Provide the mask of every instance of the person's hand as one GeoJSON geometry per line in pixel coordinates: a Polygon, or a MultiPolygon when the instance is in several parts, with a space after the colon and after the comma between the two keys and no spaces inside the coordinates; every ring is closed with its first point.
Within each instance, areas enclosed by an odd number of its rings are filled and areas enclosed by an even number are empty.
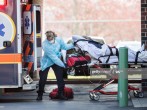
{"type": "Polygon", "coordinates": [[[67,63],[64,63],[65,67],[65,70],[68,66],[67,63]]]}

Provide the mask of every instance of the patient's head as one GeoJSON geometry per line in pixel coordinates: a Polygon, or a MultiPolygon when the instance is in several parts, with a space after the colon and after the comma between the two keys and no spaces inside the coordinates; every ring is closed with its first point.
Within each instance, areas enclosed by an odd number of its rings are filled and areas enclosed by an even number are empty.
{"type": "Polygon", "coordinates": [[[88,40],[93,40],[89,37],[84,35],[83,37],[88,40]]]}

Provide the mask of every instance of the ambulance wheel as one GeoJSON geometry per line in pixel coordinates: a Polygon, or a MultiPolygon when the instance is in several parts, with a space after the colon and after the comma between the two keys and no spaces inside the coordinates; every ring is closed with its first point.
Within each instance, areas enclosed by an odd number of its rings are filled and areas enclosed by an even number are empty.
{"type": "Polygon", "coordinates": [[[97,101],[100,99],[100,94],[99,96],[98,92],[94,92],[96,93],[93,93],[94,97],[94,100],[97,101]]]}
{"type": "Polygon", "coordinates": [[[93,92],[89,92],[89,96],[91,100],[94,100],[94,93],[93,92]]]}

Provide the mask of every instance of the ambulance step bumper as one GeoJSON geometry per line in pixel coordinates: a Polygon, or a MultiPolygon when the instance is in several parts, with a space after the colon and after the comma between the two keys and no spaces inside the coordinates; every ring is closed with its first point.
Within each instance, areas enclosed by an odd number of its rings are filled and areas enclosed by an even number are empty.
{"type": "Polygon", "coordinates": [[[24,84],[23,86],[23,90],[33,90],[37,89],[38,85],[38,82],[34,82],[30,84],[24,84]]]}

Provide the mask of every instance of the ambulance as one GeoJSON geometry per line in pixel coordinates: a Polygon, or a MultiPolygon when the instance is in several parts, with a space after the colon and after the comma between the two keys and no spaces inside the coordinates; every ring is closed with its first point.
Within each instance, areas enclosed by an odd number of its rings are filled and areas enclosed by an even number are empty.
{"type": "Polygon", "coordinates": [[[42,55],[41,42],[41,9],[39,5],[28,4],[28,3],[23,0],[0,0],[0,88],[21,88],[25,90],[33,89],[37,89],[36,88],[37,83],[34,83],[34,78],[36,77],[37,71],[40,66],[40,59],[42,55]]]}

